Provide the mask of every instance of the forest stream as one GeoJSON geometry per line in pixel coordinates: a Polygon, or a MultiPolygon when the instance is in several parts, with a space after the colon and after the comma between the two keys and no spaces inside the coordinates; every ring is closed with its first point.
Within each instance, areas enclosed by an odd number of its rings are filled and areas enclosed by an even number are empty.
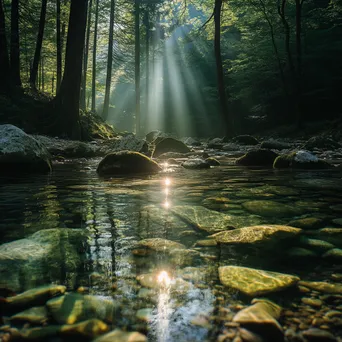
{"type": "MultiPolygon", "coordinates": [[[[49,314],[61,324],[76,323],[85,319],[98,318],[113,327],[144,334],[151,341],[237,341],[237,323],[233,319],[240,310],[249,307],[252,298],[268,298],[281,307],[280,328],[274,328],[273,322],[263,323],[272,334],[262,341],[279,341],[284,338],[289,341],[299,341],[305,336],[310,341],[333,341],[342,339],[342,266],[342,233],[342,175],[340,169],[321,171],[304,171],[245,168],[233,165],[222,157],[220,167],[203,170],[189,170],[164,164],[162,172],[151,176],[101,178],[95,172],[99,159],[77,159],[55,163],[53,172],[47,175],[15,177],[3,176],[0,180],[0,202],[1,258],[12,254],[12,260],[0,264],[0,287],[19,293],[51,284],[67,286],[63,305],[58,306],[58,296],[49,308],[49,314]],[[286,234],[270,236],[261,241],[249,241],[228,245],[219,239],[220,231],[231,224],[238,228],[263,225],[287,225],[302,228],[301,234],[285,239],[286,234]],[[250,282],[244,268],[278,272],[285,275],[272,283],[272,272],[269,277],[270,289],[258,290],[255,275],[251,274],[250,282]],[[82,297],[83,303],[81,309],[74,304],[82,297]],[[283,335],[278,335],[277,329],[283,330],[283,335]],[[227,284],[233,278],[236,283],[227,284]],[[106,307],[111,307],[109,315],[106,307]]],[[[4,323],[19,327],[22,321],[6,317],[5,311],[4,323]]],[[[138,337],[130,340],[118,338],[112,341],[141,341],[138,337]]]]}

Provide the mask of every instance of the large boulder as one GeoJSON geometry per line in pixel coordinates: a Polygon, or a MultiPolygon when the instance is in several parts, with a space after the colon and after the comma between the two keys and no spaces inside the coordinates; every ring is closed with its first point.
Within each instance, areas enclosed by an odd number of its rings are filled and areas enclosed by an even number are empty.
{"type": "Polygon", "coordinates": [[[85,238],[84,230],[76,229],[57,228],[41,230],[26,238],[3,244],[0,247],[0,287],[10,288],[16,291],[24,290],[50,282],[59,281],[62,277],[62,272],[71,281],[75,280],[74,278],[81,263],[81,256],[79,252],[82,248],[85,238]]]}
{"type": "Polygon", "coordinates": [[[123,150],[133,151],[137,152],[144,153],[148,152],[148,145],[146,141],[142,139],[137,138],[134,134],[126,134],[128,135],[122,137],[116,141],[114,147],[114,151],[125,151],[123,150]]]}
{"type": "Polygon", "coordinates": [[[160,171],[161,169],[157,163],[144,155],[140,153],[131,151],[122,151],[120,152],[112,153],[106,156],[99,164],[96,172],[100,175],[130,174],[145,173],[154,173],[160,171]]]}
{"type": "Polygon", "coordinates": [[[45,173],[51,171],[50,155],[47,150],[42,144],[32,137],[28,135],[23,131],[17,127],[9,124],[0,125],[0,173],[15,173],[32,172],[45,173]]]}
{"type": "Polygon", "coordinates": [[[266,149],[256,149],[258,150],[253,150],[249,151],[244,155],[236,160],[236,164],[246,166],[272,166],[274,161],[278,156],[278,154],[270,150],[266,149]]]}
{"type": "Polygon", "coordinates": [[[220,232],[213,235],[210,237],[215,239],[218,243],[222,244],[231,245],[248,245],[256,247],[269,248],[278,246],[286,240],[292,239],[298,235],[301,231],[301,229],[291,227],[287,226],[277,225],[261,225],[259,226],[254,226],[220,232]]]}
{"type": "Polygon", "coordinates": [[[232,141],[242,145],[258,145],[259,143],[257,139],[252,136],[248,135],[238,135],[233,138],[232,141]]]}
{"type": "Polygon", "coordinates": [[[190,152],[190,148],[180,141],[170,137],[166,138],[164,138],[159,141],[155,144],[155,147],[152,155],[153,159],[158,157],[162,154],[168,152],[173,152],[186,153],[190,152]]]}
{"type": "Polygon", "coordinates": [[[300,280],[297,276],[279,273],[244,267],[234,266],[223,266],[219,268],[219,277],[222,284],[228,288],[237,290],[248,296],[255,297],[265,295],[283,290],[295,285],[300,280]]]}
{"type": "Polygon", "coordinates": [[[309,152],[302,150],[291,152],[291,153],[278,156],[274,161],[273,167],[277,169],[282,168],[305,169],[326,169],[333,168],[333,166],[325,161],[320,159],[314,155],[309,152]]]}

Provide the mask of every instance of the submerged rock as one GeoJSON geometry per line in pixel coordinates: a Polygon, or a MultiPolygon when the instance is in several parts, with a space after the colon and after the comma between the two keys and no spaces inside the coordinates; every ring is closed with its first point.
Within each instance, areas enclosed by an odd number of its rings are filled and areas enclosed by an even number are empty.
{"type": "Polygon", "coordinates": [[[274,168],[284,168],[305,169],[328,169],[334,167],[325,161],[320,159],[314,155],[306,151],[300,150],[298,151],[292,152],[288,154],[281,155],[276,158],[273,165],[274,168]]]}
{"type": "Polygon", "coordinates": [[[233,321],[234,322],[238,323],[243,327],[255,333],[269,341],[282,341],[284,338],[283,330],[281,326],[277,320],[280,318],[281,311],[281,307],[269,300],[265,299],[256,299],[252,301],[252,305],[240,311],[234,316],[233,321]]]}
{"type": "Polygon", "coordinates": [[[161,170],[158,164],[151,159],[142,154],[137,152],[127,151],[120,151],[122,152],[112,153],[106,156],[99,164],[96,172],[100,175],[132,174],[141,173],[155,173],[161,170]]]}
{"type": "Polygon", "coordinates": [[[49,281],[54,282],[62,278],[61,272],[65,272],[66,277],[74,276],[81,263],[81,254],[78,253],[82,248],[85,237],[85,230],[60,228],[58,229],[46,229],[37,232],[27,238],[18,240],[0,245],[0,287],[10,288],[16,291],[34,287],[45,283],[49,281]],[[63,264],[63,270],[60,268],[63,264]]]}
{"type": "Polygon", "coordinates": [[[328,331],[316,328],[311,328],[309,329],[304,331],[303,334],[303,335],[308,341],[313,342],[333,342],[337,341],[333,334],[328,331]]]}
{"type": "Polygon", "coordinates": [[[0,125],[0,173],[33,173],[31,172],[45,173],[51,171],[50,155],[46,148],[42,144],[32,137],[28,135],[23,131],[17,127],[9,124],[0,125]]]}
{"type": "Polygon", "coordinates": [[[246,166],[272,166],[274,161],[278,156],[278,154],[270,150],[266,149],[256,149],[258,150],[254,150],[248,151],[245,155],[235,160],[236,164],[246,166]]]}
{"type": "Polygon", "coordinates": [[[168,138],[161,139],[160,141],[156,143],[152,156],[153,158],[157,158],[158,157],[162,154],[166,152],[173,152],[186,153],[190,152],[190,148],[188,147],[182,142],[173,138],[168,137],[168,138]]]}
{"type": "Polygon", "coordinates": [[[115,330],[111,332],[99,337],[92,342],[147,342],[147,337],[144,335],[138,332],[131,332],[123,331],[119,329],[115,329],[115,330]]]}
{"type": "Polygon", "coordinates": [[[320,228],[324,224],[324,220],[318,218],[312,217],[308,217],[306,218],[302,218],[295,220],[289,222],[288,225],[290,226],[299,228],[307,230],[320,228]]]}
{"type": "Polygon", "coordinates": [[[327,227],[327,228],[316,229],[316,230],[305,231],[305,234],[312,237],[328,242],[338,247],[342,247],[342,228],[331,228],[327,227]]]}
{"type": "Polygon", "coordinates": [[[45,306],[41,306],[37,307],[33,307],[21,312],[14,315],[10,317],[11,322],[19,322],[28,323],[36,325],[39,324],[43,324],[47,322],[49,318],[48,316],[48,312],[45,306]]]}
{"type": "Polygon", "coordinates": [[[338,284],[334,284],[325,282],[319,282],[305,281],[301,281],[297,284],[300,286],[303,286],[315,291],[332,294],[342,294],[342,285],[338,284]]]}
{"type": "Polygon", "coordinates": [[[253,226],[227,231],[220,232],[216,234],[209,236],[215,239],[217,243],[232,245],[251,245],[257,247],[270,248],[279,246],[279,243],[287,239],[292,239],[298,235],[301,231],[301,229],[291,227],[287,226],[277,225],[262,225],[258,226],[253,226]]]}
{"type": "Polygon", "coordinates": [[[100,296],[90,295],[84,295],[77,293],[69,293],[69,294],[49,300],[46,305],[50,314],[55,321],[60,324],[74,324],[92,318],[96,318],[110,323],[114,322],[118,312],[119,306],[111,299],[100,296]]]}
{"type": "Polygon", "coordinates": [[[208,169],[210,168],[210,164],[206,161],[202,159],[198,158],[187,159],[184,163],[180,164],[185,168],[190,169],[208,169]]]}
{"type": "Polygon", "coordinates": [[[255,200],[253,201],[249,201],[242,203],[242,206],[248,211],[254,214],[267,217],[288,217],[300,215],[305,209],[301,208],[274,201],[268,200],[255,200]]]}
{"type": "Polygon", "coordinates": [[[136,244],[136,248],[144,248],[152,250],[158,252],[170,252],[170,250],[175,249],[186,249],[185,245],[182,244],[177,242],[160,238],[153,238],[149,239],[145,239],[140,241],[136,244]]]}
{"type": "Polygon", "coordinates": [[[235,266],[224,266],[219,268],[219,277],[222,284],[229,288],[237,290],[249,296],[254,297],[280,291],[295,285],[300,279],[296,276],[274,272],[273,272],[250,268],[235,266]]]}

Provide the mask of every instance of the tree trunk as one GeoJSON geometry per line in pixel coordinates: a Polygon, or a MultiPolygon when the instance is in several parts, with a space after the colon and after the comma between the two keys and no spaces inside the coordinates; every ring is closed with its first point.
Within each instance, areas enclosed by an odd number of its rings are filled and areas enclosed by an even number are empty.
{"type": "Polygon", "coordinates": [[[150,26],[149,5],[148,6],[145,13],[145,18],[146,38],[146,46],[145,44],[146,52],[146,85],[145,106],[145,113],[144,117],[145,117],[144,123],[145,132],[146,130],[146,118],[148,114],[149,108],[150,78],[150,26]]]}
{"type": "Polygon", "coordinates": [[[95,19],[94,37],[93,48],[93,64],[92,83],[92,102],[91,109],[94,113],[96,110],[96,69],[97,49],[97,43],[98,23],[98,14],[99,16],[98,10],[99,4],[99,0],[96,0],[95,19]]]}
{"type": "Polygon", "coordinates": [[[217,80],[217,84],[220,103],[220,106],[222,121],[224,125],[225,135],[231,135],[233,131],[232,122],[229,117],[227,98],[227,95],[225,89],[224,74],[222,62],[221,47],[221,18],[222,0],[215,0],[214,17],[215,30],[214,37],[214,45],[216,66],[217,80]]]}
{"type": "Polygon", "coordinates": [[[56,116],[58,116],[59,122],[55,130],[58,135],[63,135],[72,139],[81,139],[81,134],[79,118],[79,108],[80,88],[82,69],[82,61],[84,45],[87,11],[87,0],[71,0],[70,14],[69,21],[64,74],[59,93],[53,101],[56,116]]]}
{"type": "Polygon", "coordinates": [[[61,0],[56,0],[56,35],[57,55],[57,63],[56,68],[57,66],[56,81],[56,93],[58,93],[60,86],[62,78],[62,51],[61,30],[61,0]]]}
{"type": "Polygon", "coordinates": [[[39,26],[37,39],[35,52],[33,62],[33,64],[30,75],[30,84],[31,88],[35,89],[39,63],[41,56],[41,51],[43,39],[45,23],[46,12],[47,4],[47,0],[42,0],[42,2],[40,16],[39,26]]]}
{"type": "Polygon", "coordinates": [[[135,26],[135,91],[136,99],[135,107],[136,127],[136,135],[138,136],[140,133],[140,5],[139,0],[135,0],[134,6],[135,26]]]}
{"type": "Polygon", "coordinates": [[[11,44],[10,51],[10,63],[11,81],[14,86],[21,87],[20,66],[20,54],[19,31],[19,0],[12,0],[11,9],[11,35],[10,46],[11,44]]]}
{"type": "Polygon", "coordinates": [[[1,77],[0,86],[0,94],[4,94],[9,93],[10,89],[10,73],[8,52],[6,36],[5,21],[3,6],[2,0],[0,0],[0,73],[1,77]]]}
{"type": "Polygon", "coordinates": [[[44,76],[45,78],[44,73],[44,59],[45,58],[41,57],[41,72],[42,88],[43,93],[45,90],[45,80],[44,76]]]}
{"type": "Polygon", "coordinates": [[[302,17],[302,6],[303,0],[295,0],[296,6],[296,60],[297,64],[296,85],[296,98],[297,124],[298,128],[302,128],[302,117],[301,110],[302,84],[302,56],[301,39],[302,27],[301,23],[302,17]]]}
{"type": "Polygon", "coordinates": [[[106,85],[104,102],[103,115],[104,120],[108,119],[109,109],[110,94],[111,84],[112,71],[113,51],[113,39],[114,27],[115,5],[115,0],[111,0],[110,19],[109,38],[108,51],[107,70],[106,85]]]}
{"type": "Polygon", "coordinates": [[[89,50],[90,36],[91,20],[92,4],[93,0],[89,0],[88,15],[87,26],[86,41],[84,54],[83,65],[83,71],[82,82],[81,91],[80,106],[82,110],[86,110],[87,107],[86,102],[86,94],[87,80],[88,60],[89,50]]]}

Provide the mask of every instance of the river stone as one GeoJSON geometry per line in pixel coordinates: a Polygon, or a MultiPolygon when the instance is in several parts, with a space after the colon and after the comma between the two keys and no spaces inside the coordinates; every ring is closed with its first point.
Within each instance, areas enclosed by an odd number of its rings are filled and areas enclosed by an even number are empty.
{"type": "Polygon", "coordinates": [[[119,329],[115,329],[115,330],[111,332],[99,337],[92,342],[147,342],[147,337],[144,335],[138,332],[129,332],[123,331],[119,329]]]}
{"type": "Polygon", "coordinates": [[[312,150],[317,148],[320,149],[332,149],[334,150],[341,147],[340,143],[328,137],[324,136],[313,136],[315,137],[311,137],[307,142],[306,141],[302,147],[304,149],[312,150]]]}
{"type": "Polygon", "coordinates": [[[9,288],[15,291],[20,291],[49,282],[55,282],[62,278],[62,273],[61,264],[67,277],[73,277],[81,264],[81,256],[78,251],[82,248],[86,236],[84,230],[78,229],[56,228],[58,229],[47,229],[41,230],[26,238],[7,243],[0,246],[0,287],[9,288]]]}
{"type": "Polygon", "coordinates": [[[202,159],[198,158],[193,158],[187,160],[181,164],[184,168],[191,169],[208,169],[210,168],[210,164],[206,161],[202,159]]]}
{"type": "Polygon", "coordinates": [[[137,138],[134,134],[129,134],[125,136],[124,136],[117,140],[113,148],[114,151],[124,151],[124,150],[137,152],[144,153],[148,152],[148,145],[146,141],[142,139],[137,138]]]}
{"type": "Polygon", "coordinates": [[[190,148],[188,147],[182,142],[173,138],[169,137],[163,139],[156,143],[152,156],[153,158],[157,158],[158,157],[162,154],[166,152],[173,152],[186,153],[190,152],[190,148]]]}
{"type": "Polygon", "coordinates": [[[32,173],[32,172],[45,173],[51,171],[50,155],[46,148],[42,144],[32,137],[28,135],[23,131],[17,127],[9,124],[0,125],[0,173],[23,173],[27,172],[32,173]]]}
{"type": "Polygon", "coordinates": [[[242,145],[258,145],[259,143],[257,139],[250,135],[240,135],[233,137],[232,141],[242,145]]]}
{"type": "Polygon", "coordinates": [[[150,322],[152,317],[153,309],[149,308],[142,308],[144,309],[139,309],[136,314],[137,319],[138,319],[147,323],[150,322]]]}
{"type": "Polygon", "coordinates": [[[21,312],[14,315],[9,318],[13,322],[25,322],[33,324],[43,324],[47,322],[49,318],[48,316],[48,312],[45,306],[41,306],[37,307],[33,307],[21,312]]]}
{"type": "Polygon", "coordinates": [[[185,222],[194,227],[198,229],[206,232],[210,234],[225,230],[243,226],[257,224],[261,222],[260,218],[251,216],[236,216],[224,214],[213,210],[208,209],[202,206],[193,206],[186,205],[182,206],[176,206],[171,209],[171,212],[178,216],[185,222]]]}
{"type": "Polygon", "coordinates": [[[315,291],[332,294],[342,294],[342,285],[338,284],[333,284],[325,282],[302,281],[301,281],[298,284],[299,286],[303,286],[315,291]]]}
{"type": "Polygon", "coordinates": [[[140,241],[136,244],[135,248],[144,248],[152,250],[156,252],[169,252],[173,249],[186,249],[185,245],[182,244],[177,242],[165,239],[159,238],[153,238],[149,239],[145,239],[140,241]]]}
{"type": "Polygon", "coordinates": [[[309,217],[307,218],[302,218],[291,221],[287,224],[290,226],[299,228],[307,230],[316,229],[320,228],[323,224],[325,222],[321,219],[313,217],[309,217]]]}
{"type": "Polygon", "coordinates": [[[299,243],[303,246],[314,250],[322,253],[334,248],[336,247],[332,244],[328,242],[322,240],[309,238],[305,236],[301,236],[299,239],[299,243]]]}
{"type": "Polygon", "coordinates": [[[214,238],[218,243],[233,245],[250,245],[258,247],[276,247],[279,243],[284,241],[284,240],[293,238],[297,236],[301,231],[301,229],[291,227],[287,226],[277,225],[262,225],[258,226],[253,226],[227,231],[220,232],[210,236],[210,238],[214,238]]]}
{"type": "Polygon", "coordinates": [[[130,174],[145,173],[155,173],[162,170],[161,169],[158,164],[151,159],[140,153],[131,151],[122,151],[120,152],[112,153],[106,156],[99,164],[97,168],[97,173],[100,175],[130,174]]]}
{"type": "Polygon", "coordinates": [[[273,139],[268,139],[270,140],[263,141],[260,146],[260,148],[265,149],[273,149],[280,150],[292,148],[291,147],[290,143],[289,145],[288,143],[273,139]]]}
{"type": "Polygon", "coordinates": [[[201,142],[191,137],[186,138],[183,142],[187,145],[192,146],[200,146],[201,144],[201,142]]]}
{"type": "Polygon", "coordinates": [[[326,227],[328,228],[324,228],[316,230],[305,231],[306,235],[314,237],[314,238],[326,241],[338,247],[342,247],[342,228],[330,228],[326,227]]]}
{"type": "Polygon", "coordinates": [[[74,324],[92,318],[96,318],[110,323],[114,322],[118,309],[118,305],[113,300],[102,296],[88,295],[84,295],[77,293],[69,293],[69,294],[49,300],[46,305],[50,314],[55,321],[60,324],[74,324]]]}
{"type": "Polygon", "coordinates": [[[222,148],[223,144],[223,142],[221,138],[214,138],[212,139],[208,142],[207,147],[210,148],[218,149],[222,148]]]}
{"type": "Polygon", "coordinates": [[[333,334],[328,331],[316,328],[311,328],[307,330],[306,329],[303,333],[303,336],[310,342],[333,342],[337,341],[333,334]]]}
{"type": "Polygon", "coordinates": [[[256,200],[252,201],[248,201],[241,204],[245,209],[254,214],[266,217],[287,217],[300,215],[302,213],[303,209],[297,207],[274,201],[268,200],[256,200]]]}
{"type": "Polygon", "coordinates": [[[334,248],[330,250],[323,254],[323,258],[331,259],[334,260],[338,261],[342,261],[342,249],[336,248],[334,248]]]}
{"type": "Polygon", "coordinates": [[[219,268],[219,277],[222,284],[226,287],[238,290],[246,295],[254,297],[280,291],[295,285],[300,279],[296,276],[274,272],[273,272],[250,268],[235,266],[223,266],[219,268]]]}
{"type": "Polygon", "coordinates": [[[93,339],[107,332],[110,328],[105,323],[97,319],[92,319],[76,324],[70,325],[56,326],[52,325],[40,328],[24,329],[20,330],[20,337],[25,340],[42,340],[47,341],[50,337],[59,336],[66,336],[64,337],[72,336],[75,340],[80,339],[93,339]]]}
{"type": "Polygon", "coordinates": [[[342,218],[336,218],[338,219],[333,219],[332,222],[333,223],[339,226],[342,226],[342,218]]]}
{"type": "Polygon", "coordinates": [[[277,321],[280,317],[281,311],[281,307],[269,300],[265,299],[258,299],[252,301],[252,305],[245,308],[240,311],[234,316],[233,321],[234,322],[238,323],[243,327],[254,332],[268,340],[277,341],[282,341],[284,338],[283,334],[283,330],[281,326],[277,321]]]}
{"type": "Polygon", "coordinates": [[[274,160],[278,157],[278,154],[270,150],[266,149],[256,149],[258,150],[253,150],[249,151],[244,155],[236,160],[235,163],[239,165],[248,166],[269,166],[273,165],[274,160]]]}
{"type": "Polygon", "coordinates": [[[318,254],[308,249],[300,247],[292,247],[286,251],[286,255],[291,258],[293,258],[299,261],[300,261],[301,258],[317,258],[318,256],[318,254]]]}
{"type": "Polygon", "coordinates": [[[186,155],[184,153],[174,152],[166,152],[158,156],[158,159],[164,159],[162,160],[169,159],[179,159],[184,158],[182,159],[186,158],[186,155]]]}

